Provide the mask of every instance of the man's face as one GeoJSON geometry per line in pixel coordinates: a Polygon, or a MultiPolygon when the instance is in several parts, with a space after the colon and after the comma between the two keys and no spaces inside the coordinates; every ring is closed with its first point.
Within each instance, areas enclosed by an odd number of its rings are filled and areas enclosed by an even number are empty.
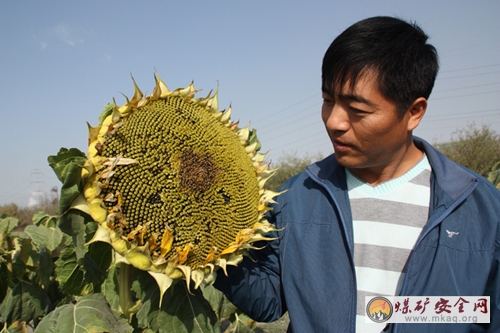
{"type": "Polygon", "coordinates": [[[407,150],[412,141],[409,125],[410,111],[406,113],[402,119],[398,117],[395,104],[380,93],[377,82],[377,76],[370,72],[360,75],[356,84],[351,91],[349,82],[343,87],[331,93],[323,92],[322,118],[334,148],[337,161],[359,177],[367,181],[365,174],[372,174],[383,173],[386,168],[399,165],[405,156],[407,150]]]}

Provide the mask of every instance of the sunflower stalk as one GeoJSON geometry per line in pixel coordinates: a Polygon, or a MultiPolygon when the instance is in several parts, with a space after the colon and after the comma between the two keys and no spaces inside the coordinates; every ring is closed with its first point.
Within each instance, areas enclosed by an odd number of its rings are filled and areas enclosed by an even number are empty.
{"type": "Polygon", "coordinates": [[[120,263],[119,270],[118,285],[119,283],[119,298],[120,308],[122,313],[127,320],[130,320],[132,313],[130,310],[132,303],[132,293],[131,289],[132,285],[132,278],[133,268],[129,265],[125,263],[120,263]]]}

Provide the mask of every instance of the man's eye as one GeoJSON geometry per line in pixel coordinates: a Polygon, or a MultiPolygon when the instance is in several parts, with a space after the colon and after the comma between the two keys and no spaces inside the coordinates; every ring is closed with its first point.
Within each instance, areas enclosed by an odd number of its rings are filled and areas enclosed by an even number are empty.
{"type": "Polygon", "coordinates": [[[348,109],[352,110],[350,111],[357,114],[363,114],[368,112],[355,108],[351,107],[348,109]]]}

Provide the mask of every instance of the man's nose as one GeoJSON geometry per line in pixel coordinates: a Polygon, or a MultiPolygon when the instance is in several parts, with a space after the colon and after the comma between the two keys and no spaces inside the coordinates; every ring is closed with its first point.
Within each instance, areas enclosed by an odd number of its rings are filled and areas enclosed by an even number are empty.
{"type": "Polygon", "coordinates": [[[348,115],[345,109],[337,103],[329,108],[326,112],[326,116],[324,120],[326,128],[330,131],[340,131],[345,132],[350,128],[350,124],[348,115]]]}

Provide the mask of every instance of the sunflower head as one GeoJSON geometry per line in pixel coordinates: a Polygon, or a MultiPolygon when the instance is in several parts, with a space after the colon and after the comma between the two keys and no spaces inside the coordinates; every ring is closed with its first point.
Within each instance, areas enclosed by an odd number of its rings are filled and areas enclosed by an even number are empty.
{"type": "Polygon", "coordinates": [[[251,244],[257,241],[270,239],[265,234],[276,229],[263,216],[278,193],[264,189],[265,182],[275,172],[262,162],[265,154],[259,153],[260,145],[254,129],[231,122],[231,107],[222,111],[218,110],[217,91],[202,98],[195,98],[196,91],[192,82],[188,87],[171,91],[159,77],[155,75],[156,85],[151,95],[144,97],[134,80],[135,94],[121,106],[110,104],[100,117],[100,124],[95,127],[89,126],[88,159],[82,172],[84,183],[83,193],[87,209],[99,227],[92,241],[107,241],[115,249],[119,259],[151,274],[166,291],[173,279],[186,279],[189,288],[191,279],[197,288],[204,280],[207,284],[213,281],[215,268],[238,264],[248,249],[256,248],[251,244]]]}

